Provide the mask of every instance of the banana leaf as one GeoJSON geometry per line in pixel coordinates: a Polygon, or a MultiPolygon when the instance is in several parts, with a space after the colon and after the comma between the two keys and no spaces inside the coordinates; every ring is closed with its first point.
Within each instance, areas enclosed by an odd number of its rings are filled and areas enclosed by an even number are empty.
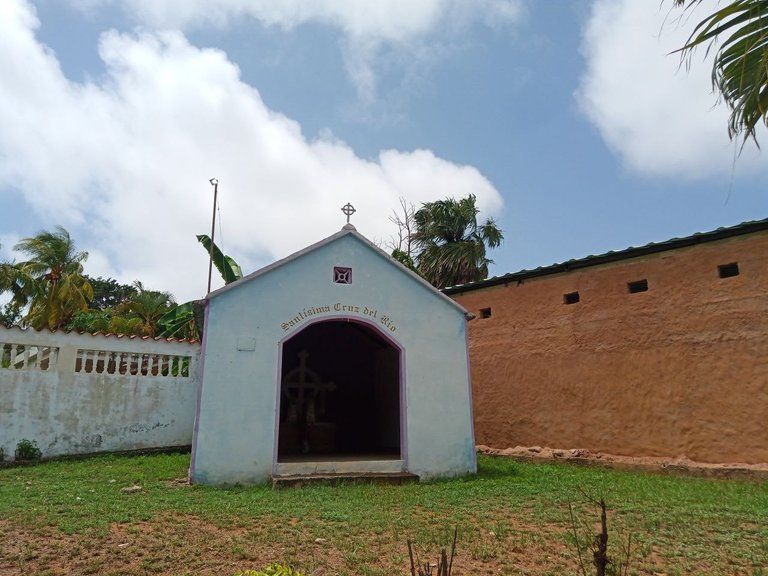
{"type": "Polygon", "coordinates": [[[233,282],[242,278],[242,270],[235,260],[228,256],[224,255],[215,243],[212,243],[210,237],[204,234],[196,236],[198,240],[212,256],[213,263],[220,273],[226,284],[233,282]]]}
{"type": "Polygon", "coordinates": [[[159,318],[158,323],[160,328],[158,336],[166,338],[184,338],[195,339],[200,337],[194,320],[193,302],[191,301],[179,305],[173,308],[159,318]]]}

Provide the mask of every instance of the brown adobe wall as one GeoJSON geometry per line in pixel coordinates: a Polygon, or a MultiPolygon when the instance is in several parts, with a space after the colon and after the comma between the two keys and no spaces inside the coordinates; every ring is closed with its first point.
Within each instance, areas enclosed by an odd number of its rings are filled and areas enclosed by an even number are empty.
{"type": "Polygon", "coordinates": [[[626,260],[474,291],[451,296],[476,316],[469,324],[476,443],[499,448],[534,445],[586,449],[620,455],[686,457],[703,462],[768,463],[768,233],[758,233],[626,260]],[[721,280],[717,266],[738,261],[740,275],[721,280]],[[628,294],[627,282],[648,278],[648,292],[628,294]],[[562,295],[575,291],[580,293],[580,303],[565,305],[562,295]],[[491,318],[481,318],[480,309],[491,308],[491,318]]]}

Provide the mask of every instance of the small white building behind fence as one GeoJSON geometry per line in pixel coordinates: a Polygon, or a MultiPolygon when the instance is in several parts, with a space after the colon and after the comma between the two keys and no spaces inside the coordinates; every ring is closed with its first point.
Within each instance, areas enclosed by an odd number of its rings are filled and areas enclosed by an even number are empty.
{"type": "Polygon", "coordinates": [[[36,442],[44,457],[116,451],[187,446],[191,444],[196,404],[200,347],[198,343],[97,335],[0,328],[0,445],[7,459],[13,459],[17,443],[23,439],[36,442]]]}

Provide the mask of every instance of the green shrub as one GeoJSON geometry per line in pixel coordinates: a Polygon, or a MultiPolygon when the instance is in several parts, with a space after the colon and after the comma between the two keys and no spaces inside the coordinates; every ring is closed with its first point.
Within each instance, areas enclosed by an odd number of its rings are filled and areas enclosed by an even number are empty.
{"type": "Polygon", "coordinates": [[[262,570],[249,570],[237,572],[234,576],[304,576],[300,572],[295,570],[292,566],[279,564],[280,563],[271,563],[262,570]]]}
{"type": "Polygon", "coordinates": [[[0,462],[3,462],[5,459],[5,452],[3,447],[0,447],[0,462]]]}
{"type": "Polygon", "coordinates": [[[15,460],[20,461],[37,461],[41,459],[42,455],[41,451],[34,440],[23,439],[17,443],[15,454],[15,460]]]}

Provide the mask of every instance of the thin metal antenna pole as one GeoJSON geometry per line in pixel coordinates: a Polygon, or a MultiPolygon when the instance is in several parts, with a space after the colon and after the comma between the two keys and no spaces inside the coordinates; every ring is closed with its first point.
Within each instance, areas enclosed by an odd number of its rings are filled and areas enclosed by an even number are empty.
{"type": "Polygon", "coordinates": [[[210,238],[209,255],[209,266],[208,275],[207,294],[211,293],[212,268],[213,252],[215,228],[216,207],[217,203],[218,183],[218,179],[213,178],[208,181],[214,186],[213,210],[212,215],[212,225],[210,238]]]}

